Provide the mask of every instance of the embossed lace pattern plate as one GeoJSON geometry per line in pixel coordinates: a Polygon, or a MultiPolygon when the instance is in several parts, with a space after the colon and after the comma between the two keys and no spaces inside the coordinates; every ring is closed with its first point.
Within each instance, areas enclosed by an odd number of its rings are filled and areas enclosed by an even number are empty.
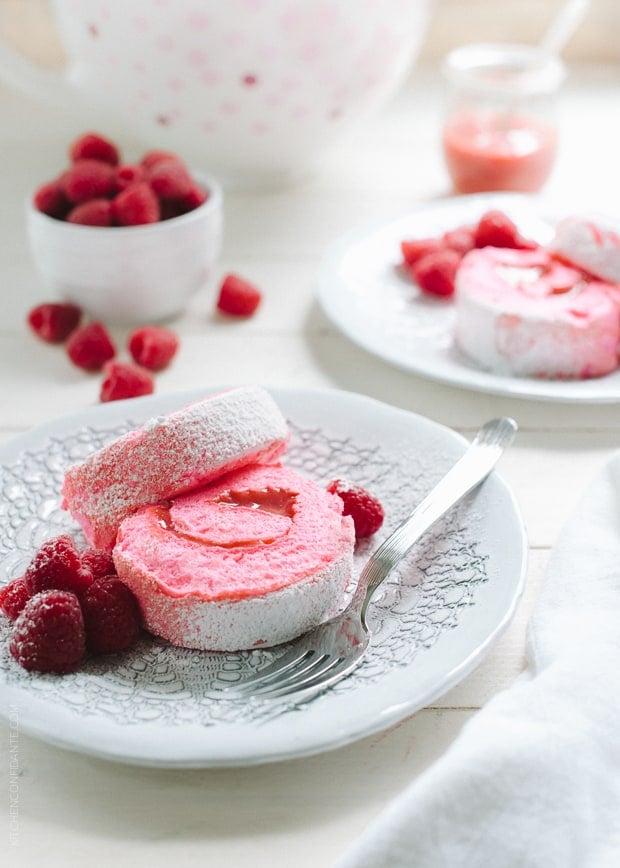
{"type": "Polygon", "coordinates": [[[424,296],[399,267],[401,260],[400,243],[401,239],[434,236],[460,225],[473,224],[487,209],[499,208],[511,216],[525,235],[546,244],[551,238],[558,214],[564,216],[573,211],[549,209],[538,198],[517,194],[496,193],[464,196],[437,201],[401,217],[352,232],[335,244],[327,254],[319,272],[317,294],[324,311],[336,326],[354,342],[369,352],[396,366],[425,377],[456,386],[489,393],[563,402],[608,403],[620,401],[620,370],[596,379],[568,381],[505,376],[481,369],[463,355],[453,343],[454,307],[452,301],[424,296]]]}
{"type": "MultiPolygon", "coordinates": [[[[496,475],[423,540],[372,602],[373,643],[365,662],[352,676],[309,704],[276,715],[259,703],[241,704],[221,699],[220,688],[274,658],[284,648],[229,654],[198,652],[174,647],[147,636],[126,654],[88,661],[77,673],[61,677],[29,674],[16,665],[6,650],[9,628],[4,619],[1,627],[0,684],[8,699],[1,707],[17,709],[23,729],[54,743],[93,754],[142,764],[192,766],[247,764],[320,751],[388,726],[432,699],[469,671],[509,620],[521,590],[524,570],[524,538],[520,518],[508,489],[496,475]]],[[[290,422],[292,437],[285,463],[323,484],[336,477],[352,479],[376,492],[386,507],[385,534],[397,525],[465,448],[460,436],[427,420],[354,394],[327,391],[305,392],[273,392],[290,422]]],[[[37,545],[59,532],[69,532],[83,542],[73,520],[60,508],[58,493],[65,468],[153,415],[172,410],[198,396],[194,393],[106,405],[46,426],[1,448],[0,509],[5,530],[0,543],[2,582],[21,574],[37,545]]],[[[354,556],[358,570],[377,541],[360,542],[354,556]]]]}

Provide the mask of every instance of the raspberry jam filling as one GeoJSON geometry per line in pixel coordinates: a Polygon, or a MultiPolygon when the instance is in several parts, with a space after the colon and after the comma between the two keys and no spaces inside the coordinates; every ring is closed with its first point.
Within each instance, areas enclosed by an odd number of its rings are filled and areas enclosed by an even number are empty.
{"type": "Polygon", "coordinates": [[[160,505],[157,509],[157,521],[160,527],[176,536],[199,544],[230,548],[272,544],[289,532],[295,512],[296,492],[281,488],[266,488],[222,492],[217,500],[202,502],[199,507],[193,502],[183,501],[160,505]]]}
{"type": "Polygon", "coordinates": [[[227,491],[220,495],[216,502],[236,507],[240,506],[253,509],[259,509],[271,513],[293,518],[296,494],[289,490],[281,488],[263,488],[235,491],[227,491]]]}

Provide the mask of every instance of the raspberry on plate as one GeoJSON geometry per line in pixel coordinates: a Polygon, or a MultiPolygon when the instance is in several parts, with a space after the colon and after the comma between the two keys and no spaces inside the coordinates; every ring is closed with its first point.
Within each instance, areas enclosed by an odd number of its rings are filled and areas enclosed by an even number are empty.
{"type": "Polygon", "coordinates": [[[446,231],[441,238],[444,246],[458,252],[459,254],[464,255],[475,247],[475,228],[467,226],[461,226],[454,229],[446,231]]]}
{"type": "Polygon", "coordinates": [[[90,199],[105,197],[112,193],[115,173],[113,167],[108,164],[92,159],[80,159],[71,166],[62,176],[62,188],[65,195],[71,202],[76,204],[90,199]]]}
{"type": "Polygon", "coordinates": [[[78,327],[82,314],[81,308],[73,303],[65,302],[61,303],[44,303],[37,306],[30,311],[27,318],[28,324],[36,335],[42,340],[49,343],[61,343],[78,327]]]}
{"type": "Polygon", "coordinates": [[[166,367],[177,352],[179,341],[175,333],[169,329],[157,326],[143,326],[133,331],[128,337],[128,348],[132,357],[137,364],[150,370],[157,371],[166,367]]]}
{"type": "Polygon", "coordinates": [[[222,282],[217,302],[217,308],[222,312],[234,316],[250,316],[255,312],[262,298],[260,290],[244,278],[234,274],[227,274],[222,282]]]}
{"type": "Polygon", "coordinates": [[[105,550],[93,548],[86,548],[80,554],[82,567],[90,571],[93,581],[112,575],[116,575],[116,571],[111,552],[105,550]]]}
{"type": "Polygon", "coordinates": [[[82,661],[85,651],[85,639],[84,622],[80,604],[75,594],[61,590],[48,590],[37,594],[29,599],[15,622],[9,645],[10,654],[22,667],[30,671],[61,674],[75,671],[82,661]]]}
{"type": "Polygon", "coordinates": [[[112,225],[112,213],[110,200],[103,198],[94,198],[76,205],[69,213],[66,218],[67,222],[78,225],[107,227],[112,225]]]}
{"type": "Polygon", "coordinates": [[[129,648],[140,632],[140,615],[137,601],[128,587],[118,577],[107,577],[95,581],[82,597],[81,601],[86,633],[86,642],[89,651],[95,654],[104,654],[121,652],[129,648]]]}
{"type": "Polygon", "coordinates": [[[25,571],[24,580],[26,587],[31,595],[50,589],[64,590],[79,594],[92,583],[92,573],[83,567],[79,553],[72,538],[67,535],[61,535],[45,542],[35,554],[25,571]]]}
{"type": "Polygon", "coordinates": [[[420,239],[405,239],[401,241],[400,245],[404,263],[407,265],[413,265],[423,257],[430,253],[440,250],[442,246],[441,241],[437,238],[429,237],[420,239]]]}
{"type": "Polygon", "coordinates": [[[94,321],[78,328],[72,333],[66,345],[67,353],[70,359],[76,366],[88,371],[99,371],[105,363],[114,357],[116,353],[116,348],[106,328],[102,323],[94,321]]]}
{"type": "Polygon", "coordinates": [[[422,258],[412,267],[411,272],[420,289],[427,294],[444,297],[453,296],[455,289],[455,277],[462,258],[455,250],[445,248],[434,253],[430,253],[422,258]]]}
{"type": "Polygon", "coordinates": [[[72,162],[82,159],[92,159],[115,166],[119,163],[120,156],[118,149],[114,143],[100,134],[93,132],[89,132],[82,135],[71,144],[69,152],[70,158],[72,162]]]}
{"type": "Polygon", "coordinates": [[[152,375],[146,370],[132,364],[117,362],[110,362],[105,367],[105,377],[102,383],[100,393],[100,402],[107,402],[143,396],[154,393],[155,384],[152,375]]]}
{"type": "Polygon", "coordinates": [[[380,502],[361,486],[349,484],[341,480],[334,480],[327,487],[328,492],[339,496],[344,503],[343,515],[348,515],[352,517],[357,539],[370,536],[382,526],[384,518],[384,511],[380,502]]]}
{"type": "Polygon", "coordinates": [[[484,213],[480,219],[474,231],[474,243],[477,248],[488,246],[516,249],[535,249],[539,246],[534,242],[523,237],[515,223],[503,212],[499,210],[491,210],[484,213]]]}
{"type": "Polygon", "coordinates": [[[15,579],[1,589],[0,590],[0,608],[9,620],[15,621],[31,595],[22,576],[22,578],[15,579]]]}
{"type": "Polygon", "coordinates": [[[147,182],[138,182],[129,186],[117,195],[112,204],[112,213],[115,222],[121,226],[131,226],[155,223],[160,220],[161,214],[159,200],[147,182]]]}

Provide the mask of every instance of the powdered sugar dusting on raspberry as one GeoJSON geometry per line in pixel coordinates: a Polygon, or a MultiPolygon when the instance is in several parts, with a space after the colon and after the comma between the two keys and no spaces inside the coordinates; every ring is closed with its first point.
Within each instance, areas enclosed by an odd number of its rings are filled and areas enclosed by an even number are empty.
{"type": "Polygon", "coordinates": [[[82,464],[73,467],[66,473],[63,486],[63,505],[80,524],[90,544],[102,548],[112,548],[119,525],[123,518],[143,506],[184,493],[207,483],[220,474],[249,463],[272,461],[285,450],[288,438],[286,421],[270,395],[261,387],[247,386],[217,394],[170,415],[151,422],[138,431],[131,432],[93,455],[82,464]]]}

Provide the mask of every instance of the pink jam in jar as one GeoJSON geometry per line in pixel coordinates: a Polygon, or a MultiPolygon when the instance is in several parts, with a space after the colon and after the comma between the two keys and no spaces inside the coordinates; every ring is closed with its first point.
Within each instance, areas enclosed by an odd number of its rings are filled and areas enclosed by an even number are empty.
{"type": "Polygon", "coordinates": [[[471,45],[457,49],[448,55],[444,68],[451,90],[443,131],[444,158],[456,192],[467,193],[501,190],[536,192],[543,186],[552,171],[557,147],[557,132],[554,120],[555,96],[565,73],[560,59],[540,56],[536,49],[527,46],[471,45]]]}

